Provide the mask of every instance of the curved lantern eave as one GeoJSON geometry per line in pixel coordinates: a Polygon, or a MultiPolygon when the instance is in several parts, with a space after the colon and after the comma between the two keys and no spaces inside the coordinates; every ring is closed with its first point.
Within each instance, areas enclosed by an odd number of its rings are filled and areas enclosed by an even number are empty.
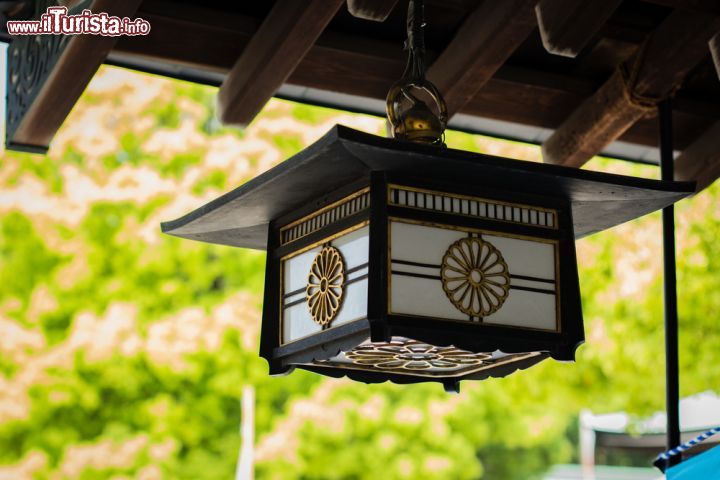
{"type": "Polygon", "coordinates": [[[574,238],[580,238],[618,225],[661,209],[694,193],[695,182],[685,182],[654,180],[541,163],[522,161],[489,155],[386,138],[366,133],[341,125],[335,125],[316,142],[274,167],[227,193],[177,219],[163,222],[161,228],[163,232],[174,236],[211,243],[261,250],[268,250],[268,225],[271,221],[311,212],[330,202],[329,192],[352,192],[369,183],[371,171],[428,177],[450,184],[462,179],[471,184],[470,192],[494,188],[511,192],[511,198],[528,193],[549,198],[564,198],[571,204],[574,238]]]}

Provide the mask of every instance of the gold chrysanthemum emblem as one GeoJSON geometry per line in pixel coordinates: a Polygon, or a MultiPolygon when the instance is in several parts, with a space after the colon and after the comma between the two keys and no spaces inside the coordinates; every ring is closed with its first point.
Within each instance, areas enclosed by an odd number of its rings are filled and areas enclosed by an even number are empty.
{"type": "Polygon", "coordinates": [[[347,358],[357,365],[371,366],[381,369],[427,370],[432,368],[439,369],[453,369],[480,364],[484,361],[491,359],[490,355],[483,353],[475,353],[449,346],[445,347],[435,346],[408,339],[404,339],[383,343],[375,344],[371,343],[360,345],[345,354],[347,358]]]}
{"type": "Polygon", "coordinates": [[[308,307],[313,320],[321,326],[327,326],[336,316],[340,308],[343,298],[343,287],[345,278],[343,258],[339,250],[333,247],[326,246],[316,256],[311,266],[306,287],[306,298],[308,307]]]}
{"type": "Polygon", "coordinates": [[[507,265],[498,249],[490,243],[479,238],[463,238],[452,244],[448,249],[443,258],[441,270],[442,286],[448,298],[457,309],[469,315],[479,317],[490,315],[499,309],[507,299],[510,283],[510,279],[507,265]]]}

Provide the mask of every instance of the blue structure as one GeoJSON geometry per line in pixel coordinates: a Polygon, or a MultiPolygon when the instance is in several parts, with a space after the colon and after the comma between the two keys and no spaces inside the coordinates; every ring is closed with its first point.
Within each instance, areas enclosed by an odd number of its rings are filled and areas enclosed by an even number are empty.
{"type": "Polygon", "coordinates": [[[715,480],[720,479],[720,447],[716,447],[698,455],[690,458],[675,466],[669,468],[666,472],[666,478],[669,480],[696,480],[700,479],[711,480],[715,480]]]}

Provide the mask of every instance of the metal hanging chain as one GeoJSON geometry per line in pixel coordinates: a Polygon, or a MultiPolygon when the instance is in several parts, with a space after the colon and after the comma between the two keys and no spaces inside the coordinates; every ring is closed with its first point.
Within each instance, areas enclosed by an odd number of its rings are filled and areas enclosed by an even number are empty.
{"type": "Polygon", "coordinates": [[[716,427],[674,448],[659,454],[653,464],[664,471],[665,463],[668,460],[672,457],[692,448],[696,445],[719,433],[720,433],[720,427],[716,427]]]}
{"type": "Polygon", "coordinates": [[[424,0],[410,0],[407,18],[407,38],[405,42],[405,49],[409,51],[408,62],[403,77],[413,80],[417,80],[424,79],[426,70],[425,61],[425,45],[424,28],[426,24],[424,10],[424,0]]]}
{"type": "Polygon", "coordinates": [[[447,123],[447,108],[441,94],[435,85],[426,78],[424,29],[426,25],[423,0],[409,0],[406,27],[407,37],[404,44],[404,50],[408,51],[406,67],[402,76],[390,89],[386,97],[386,106],[391,135],[395,138],[444,146],[444,133],[447,123]],[[437,113],[425,103],[426,99],[417,97],[416,92],[422,92],[434,102],[437,113]]]}

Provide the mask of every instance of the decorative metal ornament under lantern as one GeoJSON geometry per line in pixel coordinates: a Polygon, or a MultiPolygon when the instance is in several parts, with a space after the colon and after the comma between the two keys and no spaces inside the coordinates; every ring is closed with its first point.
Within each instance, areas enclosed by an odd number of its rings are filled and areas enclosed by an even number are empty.
{"type": "Polygon", "coordinates": [[[179,237],[244,248],[267,249],[267,260],[260,354],[269,362],[271,374],[285,374],[297,367],[335,377],[344,376],[360,381],[408,383],[437,381],[456,391],[461,380],[503,376],[551,357],[570,362],[584,337],[574,240],[655,211],[692,193],[692,183],[664,182],[506,159],[444,148],[445,108],[440,94],[422,75],[422,10],[411,0],[408,25],[410,58],[406,75],[388,94],[388,115],[395,139],[386,139],[337,125],[316,143],[265,173],[178,220],[162,223],[163,231],[179,237]],[[418,89],[428,92],[437,105],[437,115],[411,92],[418,89]]]}

